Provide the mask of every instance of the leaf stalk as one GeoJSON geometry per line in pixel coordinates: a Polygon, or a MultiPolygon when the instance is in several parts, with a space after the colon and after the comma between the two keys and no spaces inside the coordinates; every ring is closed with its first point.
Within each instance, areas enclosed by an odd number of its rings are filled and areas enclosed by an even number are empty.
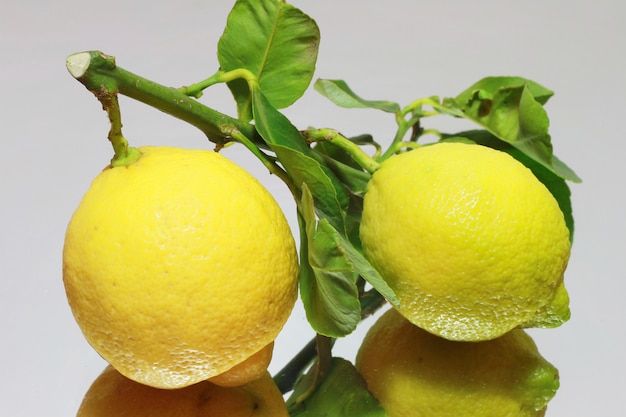
{"type": "Polygon", "coordinates": [[[257,76],[250,71],[244,68],[240,68],[230,71],[218,71],[217,73],[206,79],[197,83],[179,88],[179,91],[187,96],[191,96],[197,98],[201,97],[205,89],[216,84],[225,83],[239,79],[244,79],[249,83],[258,81],[257,76]]]}

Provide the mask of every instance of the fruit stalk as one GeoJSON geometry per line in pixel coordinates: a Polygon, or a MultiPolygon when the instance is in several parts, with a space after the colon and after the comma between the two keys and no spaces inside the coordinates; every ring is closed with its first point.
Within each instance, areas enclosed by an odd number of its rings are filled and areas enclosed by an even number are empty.
{"type": "Polygon", "coordinates": [[[198,128],[213,142],[221,146],[231,140],[229,133],[235,129],[241,132],[247,137],[261,144],[262,140],[252,125],[230,117],[208,107],[186,95],[178,89],[164,86],[125,70],[116,65],[115,58],[98,51],[88,51],[74,54],[67,58],[66,65],[71,75],[97,96],[105,91],[111,94],[122,94],[151,106],[175,117],[185,121],[198,128]]]}
{"type": "Polygon", "coordinates": [[[446,111],[445,107],[432,97],[417,99],[411,103],[396,114],[396,121],[398,128],[395,136],[387,150],[377,160],[381,162],[389,158],[397,153],[404,147],[417,147],[417,139],[424,134],[433,134],[437,136],[441,136],[440,132],[434,129],[426,131],[421,128],[420,124],[421,118],[434,116],[442,113],[446,111]],[[403,139],[410,130],[412,131],[409,142],[403,142],[403,139]],[[429,111],[424,110],[424,105],[433,109],[429,111]]]}
{"type": "Polygon", "coordinates": [[[302,132],[308,142],[312,142],[325,141],[333,144],[339,147],[351,155],[354,160],[362,167],[371,174],[379,168],[380,164],[367,154],[355,143],[343,136],[335,130],[331,129],[310,129],[302,132]]]}
{"type": "Polygon", "coordinates": [[[108,134],[108,138],[114,149],[114,156],[111,161],[111,166],[118,166],[127,165],[133,162],[139,158],[140,154],[138,149],[128,146],[128,142],[122,133],[122,128],[121,113],[117,93],[111,93],[103,87],[101,91],[96,93],[98,99],[107,113],[110,121],[110,129],[108,134]]]}
{"type": "Polygon", "coordinates": [[[183,94],[197,98],[201,97],[205,89],[213,85],[221,83],[226,83],[238,79],[245,79],[248,83],[257,81],[256,76],[247,69],[241,68],[234,70],[225,72],[220,70],[215,74],[204,80],[188,86],[184,86],[179,89],[183,94]]]}

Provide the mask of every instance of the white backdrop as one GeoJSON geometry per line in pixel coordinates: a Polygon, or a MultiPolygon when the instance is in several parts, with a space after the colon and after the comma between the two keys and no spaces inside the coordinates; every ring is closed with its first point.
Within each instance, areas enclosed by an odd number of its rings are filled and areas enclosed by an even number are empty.
{"type": "MultiPolygon", "coordinates": [[[[626,416],[626,375],[624,314],[624,185],[624,95],[626,91],[626,3],[618,0],[581,1],[577,0],[513,1],[490,0],[434,2],[414,0],[292,1],[318,21],[323,36],[316,77],[345,79],[364,98],[393,100],[403,104],[428,95],[454,96],[485,75],[521,75],[557,91],[547,107],[556,154],[585,179],[583,185],[572,185],[577,234],[565,281],[571,296],[572,320],[557,330],[531,330],[542,354],[560,369],[561,387],[547,411],[550,417],[626,416]]],[[[106,365],[84,340],[68,309],[61,280],[61,254],[65,225],[90,182],[113,155],[106,139],[107,119],[96,100],[64,69],[67,54],[96,48],[117,57],[118,65],[167,85],[178,86],[201,80],[217,69],[216,45],[232,3],[224,0],[128,1],[61,0],[57,1],[9,0],[0,7],[0,189],[1,193],[0,282],[0,416],[73,416],[86,389],[106,365]]],[[[334,127],[349,135],[371,132],[383,143],[395,132],[392,117],[375,111],[338,109],[310,89],[302,100],[285,112],[298,127],[334,127]]],[[[192,147],[211,146],[195,128],[129,99],[121,100],[126,135],[133,145],[162,144],[192,147]]],[[[277,371],[311,335],[299,306],[278,340],[271,370],[277,371]]],[[[294,207],[285,188],[239,145],[223,152],[259,177],[284,207],[291,223],[295,227],[294,207]]],[[[225,87],[211,89],[201,100],[232,115],[234,107],[225,87]]],[[[334,353],[352,359],[366,325],[338,344],[334,353]]]]}

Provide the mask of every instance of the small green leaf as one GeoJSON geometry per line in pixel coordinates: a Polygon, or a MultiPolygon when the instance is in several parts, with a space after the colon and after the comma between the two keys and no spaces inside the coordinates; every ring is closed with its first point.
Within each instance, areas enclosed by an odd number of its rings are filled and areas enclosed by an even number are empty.
{"type": "Polygon", "coordinates": [[[302,390],[308,387],[308,379],[312,378],[311,372],[304,376],[287,402],[291,417],[318,417],[322,416],[329,417],[386,417],[387,413],[367,389],[365,382],[354,366],[347,360],[335,357],[332,361],[327,375],[313,393],[301,403],[297,403],[296,399],[301,396],[302,390]]]}
{"type": "Polygon", "coordinates": [[[553,154],[552,161],[552,171],[560,177],[575,183],[581,183],[582,179],[568,166],[554,155],[553,154]]]}
{"type": "Polygon", "coordinates": [[[338,106],[348,108],[367,108],[380,110],[391,113],[395,113],[401,110],[398,103],[387,101],[372,101],[363,99],[354,93],[344,80],[334,80],[318,79],[314,85],[315,90],[329,99],[338,106]]]}
{"type": "Polygon", "coordinates": [[[357,275],[337,242],[335,231],[326,219],[321,219],[317,224],[314,212],[313,199],[305,183],[302,192],[302,199],[299,205],[299,217],[304,224],[303,231],[307,238],[302,240],[301,251],[300,290],[308,321],[316,332],[329,337],[342,337],[352,332],[360,321],[360,305],[356,283],[357,275]]]}
{"type": "MultiPolygon", "coordinates": [[[[574,234],[574,221],[571,200],[571,192],[566,182],[563,178],[556,175],[551,171],[539,164],[522,153],[515,149],[511,149],[510,153],[532,170],[535,175],[548,189],[553,195],[557,201],[564,215],[565,221],[570,233],[570,242],[573,242],[574,234]]],[[[553,157],[553,161],[561,163],[556,157],[553,157]]]]}
{"type": "MultiPolygon", "coordinates": [[[[320,38],[319,28],[313,19],[298,9],[282,0],[237,0],[228,17],[225,30],[218,44],[218,60],[222,70],[227,71],[243,68],[255,74],[263,92],[275,108],[285,108],[301,97],[311,82],[315,68],[320,38]]],[[[240,118],[248,122],[252,116],[250,91],[244,80],[236,80],[228,84],[236,100],[240,118]]]]}

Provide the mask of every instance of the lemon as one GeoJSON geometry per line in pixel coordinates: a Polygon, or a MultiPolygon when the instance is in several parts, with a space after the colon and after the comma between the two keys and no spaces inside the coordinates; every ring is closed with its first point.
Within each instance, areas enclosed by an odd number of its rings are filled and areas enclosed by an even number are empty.
{"type": "MultiPolygon", "coordinates": [[[[251,175],[218,153],[204,150],[189,150],[164,147],[142,147],[140,159],[127,166],[107,167],[94,180],[72,217],[67,229],[63,254],[63,278],[70,307],[87,340],[103,358],[130,379],[159,388],[179,388],[222,374],[270,345],[288,318],[296,300],[298,265],[294,239],[283,213],[269,192],[251,175]]],[[[267,368],[268,356],[266,351],[251,360],[261,360],[267,368]]],[[[258,370],[247,378],[258,377],[258,370]]]]}
{"type": "Polygon", "coordinates": [[[388,412],[389,417],[474,417],[530,417],[543,416],[548,403],[554,396],[559,386],[558,371],[539,354],[533,341],[522,329],[515,329],[499,338],[481,342],[463,342],[451,341],[431,334],[411,323],[394,309],[390,309],[381,316],[368,332],[357,354],[356,365],[371,392],[388,412]]]}
{"type": "Polygon", "coordinates": [[[372,178],[366,190],[360,234],[365,255],[395,292],[399,301],[399,311],[413,323],[434,334],[453,340],[475,341],[493,339],[517,327],[555,327],[569,319],[569,299],[562,282],[570,252],[569,232],[558,203],[546,187],[523,165],[507,154],[484,146],[459,143],[438,143],[394,156],[383,162],[372,178]]]}
{"type": "Polygon", "coordinates": [[[140,384],[125,377],[109,365],[94,382],[87,392],[78,410],[77,417],[169,417],[173,416],[190,417],[289,417],[282,395],[267,372],[258,379],[237,387],[221,387],[208,381],[204,381],[187,387],[173,390],[160,389],[140,384]]]}

